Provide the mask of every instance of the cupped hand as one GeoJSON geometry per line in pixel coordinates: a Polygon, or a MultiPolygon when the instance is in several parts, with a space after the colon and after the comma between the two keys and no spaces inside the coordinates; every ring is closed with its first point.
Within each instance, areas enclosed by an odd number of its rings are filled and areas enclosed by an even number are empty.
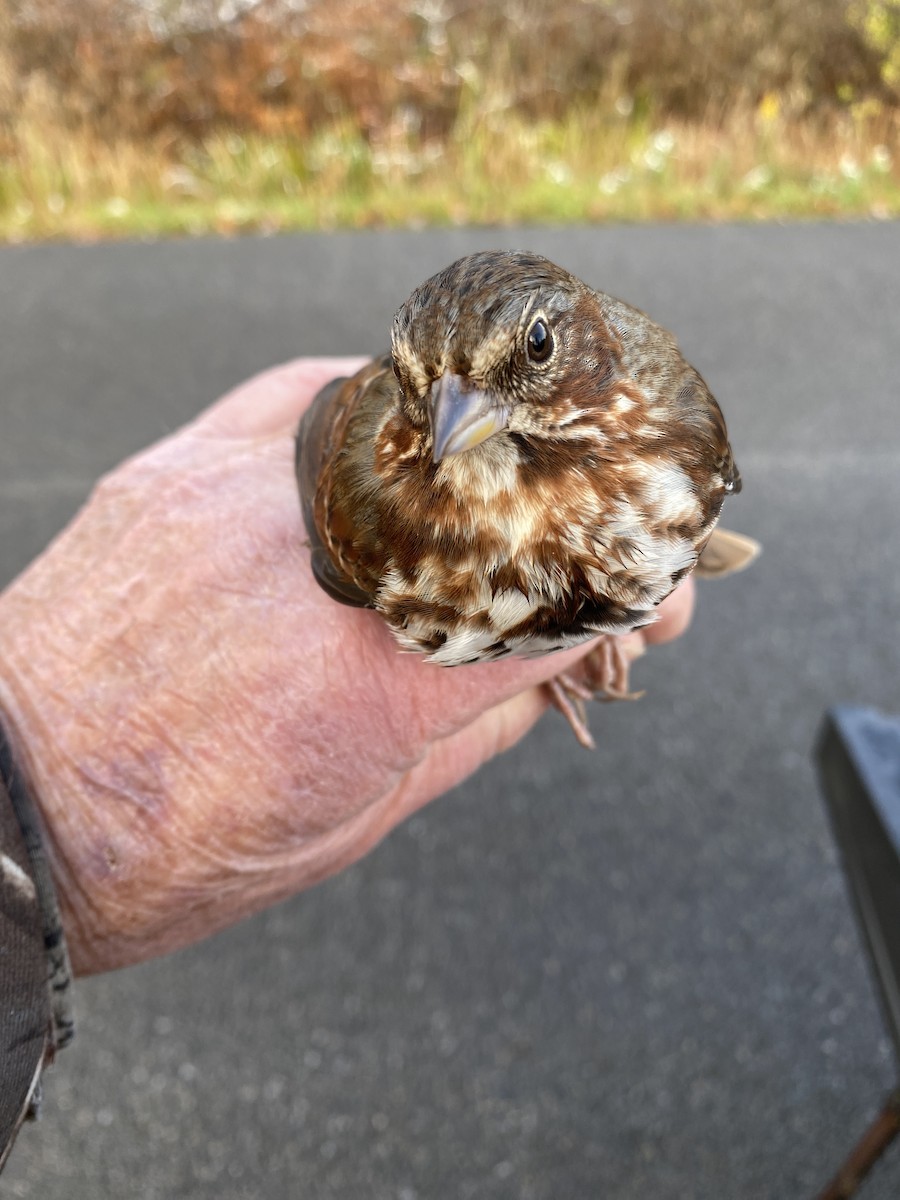
{"type": "MultiPolygon", "coordinates": [[[[539,685],[585,654],[590,644],[557,656],[445,669],[400,652],[378,615],[337,605],[318,588],[310,572],[293,471],[293,435],[299,417],[322,383],[359,367],[359,359],[299,360],[249,381],[173,436],[128,461],[101,481],[79,516],[0,598],[0,712],[42,813],[73,964],[81,974],[125,965],[184,946],[324,878],[356,860],[404,818],[516,741],[539,717],[547,702],[539,685]]],[[[680,634],[690,618],[693,590],[688,584],[665,601],[656,624],[627,638],[630,654],[680,634]]]]}

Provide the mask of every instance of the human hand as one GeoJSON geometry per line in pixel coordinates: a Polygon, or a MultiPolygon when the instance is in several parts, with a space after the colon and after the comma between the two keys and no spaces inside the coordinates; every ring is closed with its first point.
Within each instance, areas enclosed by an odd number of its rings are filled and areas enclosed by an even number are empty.
{"type": "MultiPolygon", "coordinates": [[[[336,605],[312,580],[293,471],[293,434],[300,415],[324,381],[356,370],[361,360],[328,359],[292,362],[249,381],[177,433],[125,463],[102,480],[80,515],[0,598],[0,712],[42,814],[73,965],[79,974],[124,966],[189,944],[325,878],[361,857],[398,823],[521,737],[547,706],[543,683],[590,651],[591,642],[559,655],[445,669],[400,652],[377,615],[336,605]]],[[[625,639],[629,655],[679,635],[690,620],[693,592],[690,580],[661,605],[659,622],[625,639]]]]}

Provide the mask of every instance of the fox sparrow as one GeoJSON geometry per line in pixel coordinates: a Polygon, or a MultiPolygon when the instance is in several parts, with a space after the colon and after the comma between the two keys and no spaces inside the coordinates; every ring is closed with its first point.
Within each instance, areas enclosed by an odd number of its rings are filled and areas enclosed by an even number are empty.
{"type": "Polygon", "coordinates": [[[639,311],[590,287],[541,256],[523,252],[481,252],[462,258],[418,287],[393,319],[391,352],[372,361],[351,379],[336,379],[319,393],[299,426],[296,466],[315,579],[336,601],[377,609],[404,648],[426,653],[431,662],[449,666],[515,655],[542,655],[605,634],[576,675],[561,674],[548,687],[583,744],[591,745],[582,702],[595,694],[628,699],[628,663],[616,636],[652,622],[655,608],[689,572],[722,574],[749,561],[756,546],[738,535],[713,534],[724,497],[741,489],[721,410],[698,373],[682,358],[674,337],[639,311]]]}

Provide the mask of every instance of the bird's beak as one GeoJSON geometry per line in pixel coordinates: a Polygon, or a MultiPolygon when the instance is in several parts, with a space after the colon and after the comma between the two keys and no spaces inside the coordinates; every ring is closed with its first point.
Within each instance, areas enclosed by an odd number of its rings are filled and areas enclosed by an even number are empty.
{"type": "Polygon", "coordinates": [[[441,378],[432,384],[429,404],[433,446],[432,457],[437,464],[444,456],[456,454],[472,448],[507,426],[509,415],[508,409],[498,404],[491,394],[476,387],[468,377],[445,371],[441,378]]]}

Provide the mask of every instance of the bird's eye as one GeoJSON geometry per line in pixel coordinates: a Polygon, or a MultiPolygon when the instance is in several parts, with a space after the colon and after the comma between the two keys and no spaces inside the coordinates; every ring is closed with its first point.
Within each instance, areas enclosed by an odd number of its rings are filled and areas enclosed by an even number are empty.
{"type": "Polygon", "coordinates": [[[542,362],[547,360],[553,350],[553,339],[545,320],[539,319],[532,324],[527,336],[527,349],[529,358],[535,362],[542,362]]]}

